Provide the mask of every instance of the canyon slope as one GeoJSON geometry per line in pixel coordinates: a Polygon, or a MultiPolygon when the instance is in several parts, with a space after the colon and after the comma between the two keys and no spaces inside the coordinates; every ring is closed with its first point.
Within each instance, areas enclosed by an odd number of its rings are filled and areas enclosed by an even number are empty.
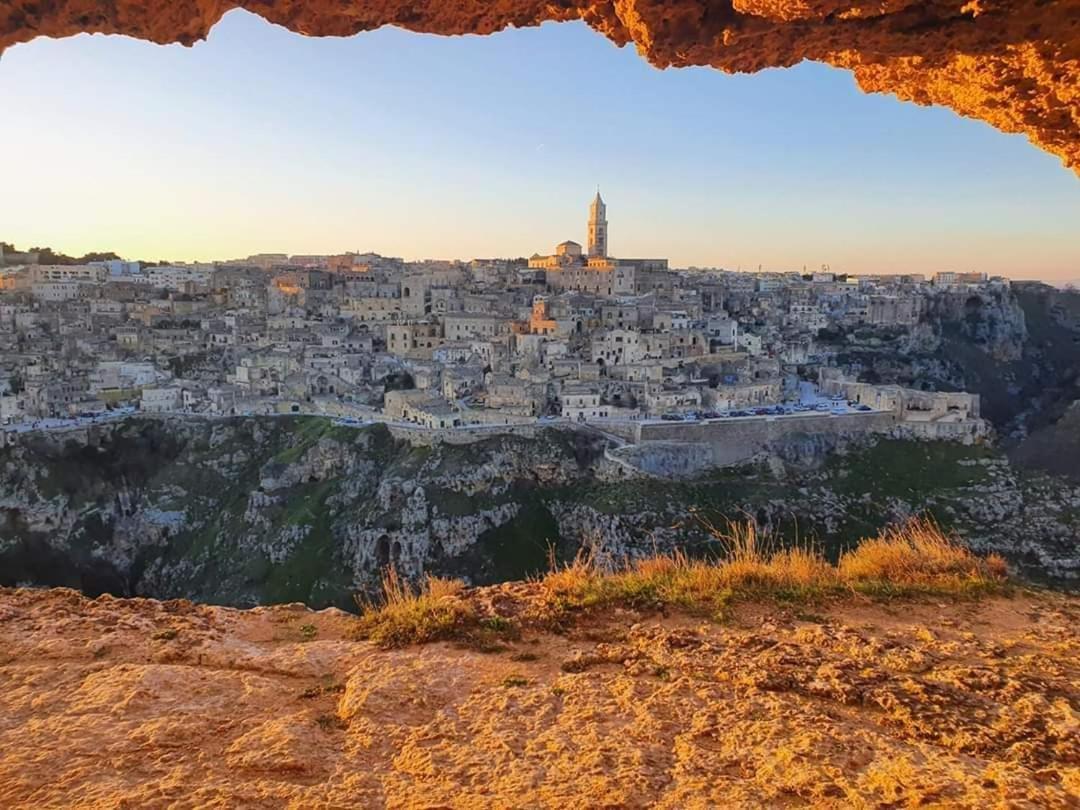
{"type": "Polygon", "coordinates": [[[531,26],[547,21],[582,20],[620,46],[632,42],[642,56],[658,67],[704,65],[730,72],[751,72],[813,60],[851,71],[863,91],[891,93],[906,101],[947,106],[962,115],[983,120],[1003,131],[1023,133],[1038,147],[1061,157],[1065,165],[1080,173],[1080,0],[888,0],[882,3],[851,0],[563,0],[554,3],[534,0],[466,0],[462,2],[379,0],[55,0],[15,0],[0,7],[0,49],[40,36],[63,37],[83,32],[123,34],[162,43],[195,43],[230,9],[242,8],[307,36],[346,36],[388,24],[432,34],[489,34],[509,26],[531,26]]]}
{"type": "Polygon", "coordinates": [[[912,441],[859,434],[844,436],[793,435],[757,461],[684,479],[636,475],[605,457],[605,439],[586,430],[544,429],[531,436],[497,435],[470,444],[432,443],[422,435],[395,436],[386,426],[347,427],[319,417],[261,417],[218,419],[144,417],[82,430],[22,436],[0,451],[0,585],[74,586],[88,593],[179,598],[237,606],[299,601],[315,606],[353,607],[353,593],[378,591],[380,569],[391,563],[410,580],[431,573],[489,585],[546,570],[550,549],[563,561],[585,549],[598,560],[621,561],[679,548],[701,555],[719,550],[701,518],[716,525],[751,515],[763,529],[787,538],[817,538],[831,555],[888,524],[927,512],[977,550],[999,552],[1027,577],[1075,583],[1080,574],[1075,538],[1080,534],[1080,484],[1038,468],[1014,466],[1004,451],[988,446],[912,441]]]}
{"type": "MultiPolygon", "coordinates": [[[[579,806],[641,808],[800,806],[1069,807],[1080,797],[1080,604],[1075,597],[1029,593],[980,601],[880,603],[842,600],[799,610],[742,603],[724,623],[615,609],[585,615],[560,634],[538,632],[483,650],[446,642],[386,651],[352,637],[357,619],[333,608],[316,613],[296,604],[242,611],[173,601],[89,599],[71,590],[0,590],[0,805],[13,810],[61,807],[440,807],[475,808],[579,806]]],[[[530,598],[528,584],[478,590],[476,600],[503,605],[530,598]]]]}

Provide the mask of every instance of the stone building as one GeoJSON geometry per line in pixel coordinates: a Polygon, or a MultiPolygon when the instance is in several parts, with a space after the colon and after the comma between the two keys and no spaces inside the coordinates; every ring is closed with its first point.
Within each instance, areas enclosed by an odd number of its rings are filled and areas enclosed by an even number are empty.
{"type": "Polygon", "coordinates": [[[565,387],[560,396],[562,416],[573,421],[585,421],[589,419],[604,418],[608,416],[608,406],[601,404],[601,395],[599,387],[583,385],[565,387]]]}
{"type": "Polygon", "coordinates": [[[590,206],[588,226],[588,257],[605,258],[608,254],[608,225],[606,217],[606,206],[602,199],[598,188],[595,198],[590,206]]]}

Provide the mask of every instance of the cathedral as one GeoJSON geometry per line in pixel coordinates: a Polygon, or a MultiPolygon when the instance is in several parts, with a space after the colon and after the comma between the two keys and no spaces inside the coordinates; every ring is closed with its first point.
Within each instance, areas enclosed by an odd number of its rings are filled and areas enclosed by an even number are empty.
{"type": "Polygon", "coordinates": [[[587,229],[587,251],[583,251],[582,245],[572,240],[559,243],[552,255],[533,255],[529,261],[529,268],[545,270],[548,286],[555,290],[567,290],[605,296],[624,296],[639,293],[639,276],[646,272],[667,269],[667,259],[615,259],[608,256],[608,224],[605,204],[598,190],[589,207],[587,229]]]}

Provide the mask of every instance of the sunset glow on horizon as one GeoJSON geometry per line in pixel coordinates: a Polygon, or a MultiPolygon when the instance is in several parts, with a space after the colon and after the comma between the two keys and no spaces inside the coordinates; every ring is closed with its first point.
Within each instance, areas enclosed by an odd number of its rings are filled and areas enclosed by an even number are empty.
{"type": "Polygon", "coordinates": [[[0,104],[6,112],[4,194],[0,199],[0,239],[21,247],[46,246],[72,255],[111,250],[132,259],[222,260],[258,253],[318,254],[370,251],[412,259],[524,256],[550,252],[564,238],[583,242],[587,206],[598,184],[607,202],[613,256],[670,256],[672,265],[775,270],[814,269],[827,264],[836,272],[932,273],[945,268],[1051,281],[1080,281],[1080,179],[1027,141],[939,108],[923,108],[860,92],[849,74],[812,63],[743,77],[706,69],[658,70],[579,24],[552,24],[485,37],[431,37],[388,28],[346,39],[305,39],[243,12],[232,12],[194,49],[100,36],[36,41],[9,49],[0,63],[0,104]]]}

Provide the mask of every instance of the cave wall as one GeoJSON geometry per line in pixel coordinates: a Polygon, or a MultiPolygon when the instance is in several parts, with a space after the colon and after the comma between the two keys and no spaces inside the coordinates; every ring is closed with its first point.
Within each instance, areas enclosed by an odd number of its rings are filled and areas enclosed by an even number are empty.
{"type": "Polygon", "coordinates": [[[658,67],[706,65],[730,72],[750,72],[812,60],[851,70],[863,91],[892,93],[902,100],[947,106],[962,115],[986,121],[1004,132],[1025,133],[1036,146],[1061,157],[1066,166],[1080,174],[1080,0],[681,0],[322,0],[7,0],[0,5],[0,49],[41,36],[62,37],[82,32],[117,33],[161,43],[199,41],[226,11],[240,7],[306,36],[346,36],[388,24],[432,34],[488,34],[507,27],[580,19],[621,46],[632,42],[643,57],[658,67]]]}

